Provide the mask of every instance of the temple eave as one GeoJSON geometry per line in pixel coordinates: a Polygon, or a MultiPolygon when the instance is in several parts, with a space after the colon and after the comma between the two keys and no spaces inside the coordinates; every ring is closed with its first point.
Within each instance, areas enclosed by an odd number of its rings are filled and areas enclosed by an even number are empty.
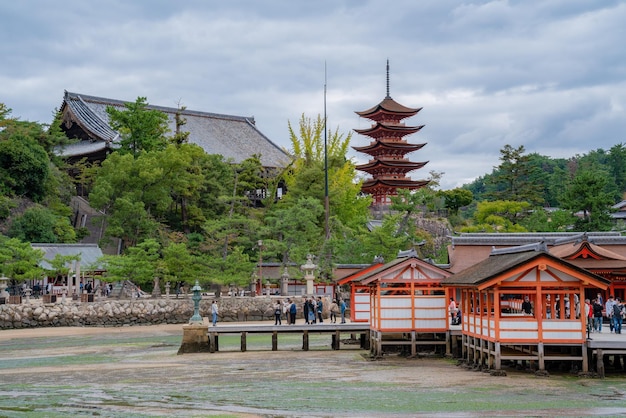
{"type": "Polygon", "coordinates": [[[416,151],[424,147],[427,143],[416,144],[412,144],[396,142],[385,142],[378,140],[376,140],[368,145],[364,146],[353,146],[352,148],[357,151],[369,154],[371,153],[368,151],[383,149],[396,150],[401,151],[406,153],[416,151]]]}

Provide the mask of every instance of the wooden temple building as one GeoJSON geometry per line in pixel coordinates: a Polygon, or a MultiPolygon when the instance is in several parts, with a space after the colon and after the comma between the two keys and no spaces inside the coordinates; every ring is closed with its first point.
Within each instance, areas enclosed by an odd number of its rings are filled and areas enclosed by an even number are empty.
{"type": "Polygon", "coordinates": [[[626,295],[626,237],[622,236],[617,232],[592,232],[584,233],[576,232],[574,233],[463,233],[458,236],[452,237],[448,250],[449,262],[449,270],[453,273],[458,273],[489,257],[493,249],[503,249],[535,244],[544,243],[549,253],[578,267],[608,280],[608,287],[604,289],[598,289],[588,286],[585,291],[585,297],[593,299],[599,292],[606,301],[611,294],[623,300],[626,295]]]}
{"type": "Polygon", "coordinates": [[[585,289],[604,290],[609,289],[610,281],[564,259],[550,254],[545,244],[532,244],[527,246],[498,249],[493,249],[487,258],[460,272],[445,278],[442,283],[447,288],[451,288],[460,295],[460,307],[462,314],[462,347],[463,357],[468,363],[499,370],[504,360],[536,362],[538,370],[545,370],[547,361],[567,361],[579,363],[584,373],[589,370],[589,355],[586,345],[587,338],[586,329],[587,319],[584,313],[585,289]],[[531,303],[531,310],[524,310],[522,306],[524,299],[531,303]]]}
{"type": "MultiPolygon", "coordinates": [[[[199,146],[208,154],[221,155],[225,161],[239,163],[255,155],[259,156],[261,163],[268,174],[289,165],[292,157],[258,130],[253,117],[236,116],[204,112],[178,108],[148,105],[146,109],[159,111],[167,115],[169,128],[172,135],[178,130],[189,133],[188,142],[199,146]]],[[[118,148],[121,137],[119,132],[111,128],[107,108],[109,106],[123,111],[127,102],[119,100],[76,93],[66,91],[60,108],[61,116],[61,128],[69,138],[77,140],[54,151],[71,164],[84,159],[88,164],[101,163],[113,151],[118,148]]],[[[88,190],[83,190],[83,184],[77,184],[78,196],[72,199],[71,206],[74,212],[73,226],[89,228],[90,234],[80,242],[87,243],[100,243],[106,228],[102,214],[90,207],[89,203],[83,196],[88,195],[88,190]]],[[[258,206],[267,195],[268,191],[264,189],[246,191],[249,198],[258,206]]],[[[120,250],[121,240],[116,240],[102,248],[106,254],[117,254],[120,250]]],[[[280,198],[284,192],[284,187],[280,184],[276,192],[276,198],[280,198]]]]}
{"type": "Polygon", "coordinates": [[[483,368],[500,369],[504,362],[523,363],[541,371],[566,365],[583,372],[589,372],[592,359],[596,360],[598,373],[604,374],[604,356],[614,356],[613,364],[621,365],[619,357],[626,353],[626,344],[606,335],[592,340],[587,333],[587,320],[584,314],[584,299],[593,299],[599,294],[606,300],[613,295],[623,300],[626,292],[626,238],[614,232],[560,233],[464,234],[453,238],[449,250],[449,265],[436,265],[412,255],[399,257],[389,263],[376,262],[337,280],[337,285],[350,288],[350,321],[370,324],[370,349],[375,356],[411,346],[411,355],[421,346],[446,345],[446,353],[461,357],[469,364],[483,368]],[[449,298],[455,299],[461,312],[461,325],[451,325],[448,309],[449,298]]]}
{"type": "Polygon", "coordinates": [[[397,196],[397,189],[418,189],[428,184],[428,180],[412,180],[407,174],[412,171],[424,167],[428,162],[414,162],[407,159],[407,154],[418,150],[425,146],[425,143],[417,144],[410,143],[403,137],[420,131],[424,125],[418,126],[406,126],[403,120],[417,114],[422,108],[410,108],[397,103],[389,94],[389,64],[387,61],[387,95],[380,103],[370,109],[356,112],[359,116],[369,119],[374,122],[371,127],[364,129],[354,129],[357,133],[371,138],[369,145],[352,147],[356,151],[368,154],[370,158],[369,162],[355,166],[359,170],[367,173],[372,177],[364,181],[362,188],[363,192],[371,195],[373,199],[372,208],[383,208],[391,204],[390,197],[397,196]]]}
{"type": "Polygon", "coordinates": [[[376,264],[344,278],[340,282],[351,286],[351,304],[354,308],[350,316],[357,322],[361,322],[367,317],[370,324],[370,345],[373,355],[382,355],[384,345],[409,347],[411,355],[416,355],[418,345],[439,345],[443,346],[447,345],[446,333],[449,329],[448,298],[446,291],[441,284],[442,280],[451,274],[447,271],[412,255],[407,257],[400,257],[386,264],[376,264]]]}
{"type": "MultiPolygon", "coordinates": [[[[180,129],[189,133],[188,142],[199,146],[208,154],[222,155],[227,160],[238,163],[254,155],[259,155],[263,166],[267,168],[283,168],[292,160],[287,153],[258,130],[253,117],[228,115],[152,105],[148,105],[147,109],[160,111],[168,116],[168,124],[172,134],[177,131],[177,117],[185,122],[180,129]]],[[[108,105],[123,111],[127,102],[120,100],[93,96],[66,91],[60,109],[62,117],[62,128],[68,137],[79,141],[59,149],[58,153],[71,161],[85,157],[90,161],[103,161],[108,153],[115,149],[120,138],[120,133],[111,128],[107,111],[108,105]]]]}

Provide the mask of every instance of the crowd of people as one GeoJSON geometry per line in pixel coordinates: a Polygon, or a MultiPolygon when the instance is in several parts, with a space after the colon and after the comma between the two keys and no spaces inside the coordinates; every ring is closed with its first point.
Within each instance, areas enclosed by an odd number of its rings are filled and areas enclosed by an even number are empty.
{"type": "Polygon", "coordinates": [[[610,295],[606,302],[604,303],[601,295],[599,294],[591,301],[588,299],[585,300],[585,312],[588,320],[587,325],[589,333],[601,333],[605,316],[608,320],[609,324],[610,333],[621,334],[622,326],[623,322],[626,317],[626,306],[620,298],[610,295]]]}
{"type": "MultiPolygon", "coordinates": [[[[273,308],[274,309],[275,325],[282,325],[283,319],[290,325],[295,323],[299,312],[301,312],[306,324],[310,324],[323,323],[324,303],[321,296],[305,298],[300,310],[296,303],[292,299],[280,300],[275,301],[273,308]]],[[[341,323],[346,323],[346,302],[341,298],[332,301],[329,306],[330,314],[329,319],[330,323],[336,323],[339,314],[341,319],[341,323]]]]}

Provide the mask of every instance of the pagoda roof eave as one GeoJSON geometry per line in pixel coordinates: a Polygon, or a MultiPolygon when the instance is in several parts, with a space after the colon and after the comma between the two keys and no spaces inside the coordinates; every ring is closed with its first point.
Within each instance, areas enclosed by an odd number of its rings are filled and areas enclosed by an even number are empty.
{"type": "Polygon", "coordinates": [[[394,100],[390,97],[387,97],[378,104],[369,109],[363,111],[359,111],[355,112],[360,116],[368,118],[370,116],[380,112],[388,112],[390,113],[406,115],[405,117],[409,117],[414,115],[418,113],[422,108],[411,108],[400,104],[394,100]]]}
{"type": "Polygon", "coordinates": [[[368,136],[381,131],[400,132],[406,135],[412,134],[421,130],[425,125],[415,126],[404,126],[387,124],[377,123],[373,126],[365,129],[353,129],[356,133],[368,136]]]}
{"type": "Polygon", "coordinates": [[[429,161],[423,162],[398,161],[375,160],[364,164],[358,165],[355,168],[358,170],[365,171],[371,169],[382,167],[397,168],[407,169],[409,171],[421,168],[425,166],[429,161]]]}
{"type": "Polygon", "coordinates": [[[365,146],[359,146],[361,147],[353,146],[352,148],[357,151],[366,153],[377,148],[381,148],[398,150],[410,152],[416,151],[424,147],[427,143],[413,144],[393,142],[384,142],[377,139],[371,143],[365,146]]]}
{"type": "Polygon", "coordinates": [[[415,189],[423,187],[429,184],[431,182],[428,180],[412,180],[390,179],[373,179],[365,181],[362,185],[362,190],[365,191],[378,187],[400,188],[404,188],[415,189]]]}

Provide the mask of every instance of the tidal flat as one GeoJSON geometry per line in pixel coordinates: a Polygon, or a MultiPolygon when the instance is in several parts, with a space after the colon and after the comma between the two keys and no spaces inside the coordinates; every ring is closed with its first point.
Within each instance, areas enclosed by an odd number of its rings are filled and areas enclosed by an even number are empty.
{"type": "Polygon", "coordinates": [[[389,354],[380,360],[369,360],[368,352],[347,346],[338,351],[331,350],[329,336],[310,334],[310,351],[301,351],[301,336],[288,334],[279,336],[279,351],[271,352],[270,336],[248,336],[248,352],[240,353],[238,336],[220,337],[220,352],[176,355],[182,339],[182,324],[115,328],[62,328],[0,331],[0,417],[7,417],[177,417],[415,417],[438,416],[456,417],[567,416],[626,416],[626,375],[610,375],[605,379],[582,378],[567,373],[538,378],[530,372],[507,370],[507,376],[498,377],[457,366],[456,360],[429,356],[411,359],[389,354]]]}

